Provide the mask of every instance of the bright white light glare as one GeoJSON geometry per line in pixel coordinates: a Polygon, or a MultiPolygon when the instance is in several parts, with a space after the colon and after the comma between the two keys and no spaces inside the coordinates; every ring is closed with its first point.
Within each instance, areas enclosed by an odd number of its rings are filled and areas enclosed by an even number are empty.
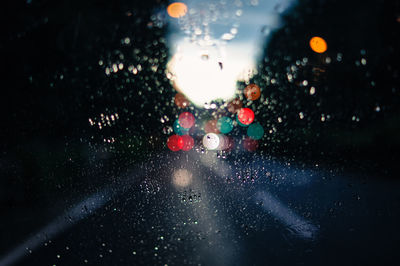
{"type": "Polygon", "coordinates": [[[180,30],[173,33],[169,39],[171,48],[175,50],[168,65],[169,77],[173,82],[175,88],[184,94],[193,103],[199,107],[214,100],[220,99],[226,101],[234,98],[237,81],[245,81],[252,77],[257,57],[264,53],[264,44],[272,31],[282,26],[280,15],[291,7],[295,0],[278,0],[238,2],[241,8],[229,1],[201,0],[185,0],[189,10],[185,16],[170,21],[175,28],[180,30]]]}
{"type": "Polygon", "coordinates": [[[174,75],[174,84],[191,102],[202,108],[204,104],[219,99],[227,101],[233,98],[235,94],[237,81],[241,79],[253,68],[252,55],[246,52],[249,48],[247,45],[244,50],[238,45],[230,45],[225,51],[227,55],[223,57],[218,55],[218,52],[212,53],[202,54],[202,50],[198,45],[183,42],[179,46],[179,50],[172,58],[168,66],[169,71],[174,75]]]}
{"type": "Polygon", "coordinates": [[[218,135],[213,133],[207,133],[203,138],[203,143],[204,147],[208,149],[209,150],[214,150],[218,148],[220,143],[220,139],[218,135]]]}

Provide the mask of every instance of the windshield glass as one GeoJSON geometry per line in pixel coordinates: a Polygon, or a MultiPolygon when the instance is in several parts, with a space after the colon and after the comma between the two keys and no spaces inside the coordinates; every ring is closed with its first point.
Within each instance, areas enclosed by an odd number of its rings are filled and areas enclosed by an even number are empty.
{"type": "Polygon", "coordinates": [[[179,2],[160,0],[136,1],[56,0],[9,1],[2,13],[0,49],[3,62],[3,81],[0,168],[0,265],[395,265],[398,258],[397,250],[400,203],[399,161],[400,129],[399,49],[400,5],[395,1],[295,0],[183,0],[179,2]]]}

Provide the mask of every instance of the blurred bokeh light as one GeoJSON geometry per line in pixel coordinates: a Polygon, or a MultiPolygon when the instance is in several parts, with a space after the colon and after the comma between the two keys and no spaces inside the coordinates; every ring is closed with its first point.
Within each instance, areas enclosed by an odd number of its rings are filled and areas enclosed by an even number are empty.
{"type": "Polygon", "coordinates": [[[167,8],[167,12],[169,15],[170,16],[174,18],[179,18],[185,16],[187,12],[187,8],[186,4],[185,4],[181,2],[173,2],[175,3],[171,3],[167,8]]]}
{"type": "Polygon", "coordinates": [[[326,41],[322,38],[317,36],[311,38],[309,43],[312,50],[317,53],[324,53],[327,49],[327,45],[326,41]]]}

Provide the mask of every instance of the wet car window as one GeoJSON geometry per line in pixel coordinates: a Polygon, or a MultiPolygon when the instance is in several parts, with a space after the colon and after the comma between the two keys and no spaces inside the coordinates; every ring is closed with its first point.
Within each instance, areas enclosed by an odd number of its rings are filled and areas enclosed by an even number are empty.
{"type": "Polygon", "coordinates": [[[0,265],[394,265],[398,264],[400,196],[399,167],[400,127],[399,49],[400,4],[396,1],[290,0],[183,0],[179,2],[159,0],[137,1],[65,1],[27,0],[10,2],[1,10],[2,108],[0,171],[0,265]]]}

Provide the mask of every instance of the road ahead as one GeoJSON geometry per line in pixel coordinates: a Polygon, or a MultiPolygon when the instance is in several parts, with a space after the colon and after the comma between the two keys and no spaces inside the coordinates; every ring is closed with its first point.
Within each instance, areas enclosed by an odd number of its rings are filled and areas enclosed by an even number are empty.
{"type": "Polygon", "coordinates": [[[379,181],[378,177],[337,174],[317,167],[306,169],[270,160],[256,154],[236,154],[235,158],[222,156],[215,152],[194,152],[188,153],[166,153],[133,167],[125,175],[99,189],[97,193],[90,195],[70,208],[60,211],[60,215],[41,228],[22,244],[2,256],[0,265],[26,265],[142,265],[239,265],[248,264],[263,265],[315,263],[323,260],[329,265],[342,262],[345,257],[348,263],[367,263],[364,251],[369,253],[369,259],[382,260],[381,254],[387,254],[387,258],[395,256],[394,251],[386,248],[398,237],[397,226],[393,212],[399,205],[398,191],[400,183],[392,181],[392,187],[379,181]]]}

